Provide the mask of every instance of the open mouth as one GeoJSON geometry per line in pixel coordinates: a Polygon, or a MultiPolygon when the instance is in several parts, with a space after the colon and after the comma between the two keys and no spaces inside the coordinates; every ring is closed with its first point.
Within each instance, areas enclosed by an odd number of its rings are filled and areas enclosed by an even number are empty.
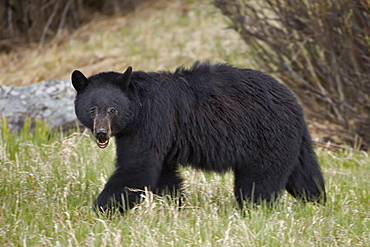
{"type": "Polygon", "coordinates": [[[103,148],[102,149],[107,147],[109,143],[109,139],[103,140],[96,139],[96,142],[99,148],[103,148]]]}

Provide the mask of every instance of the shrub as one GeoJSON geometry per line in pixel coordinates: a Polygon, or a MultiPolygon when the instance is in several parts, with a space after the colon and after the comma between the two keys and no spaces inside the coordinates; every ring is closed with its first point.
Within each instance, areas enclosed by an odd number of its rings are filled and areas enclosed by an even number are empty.
{"type": "Polygon", "coordinates": [[[341,1],[329,0],[285,0],[281,1],[267,0],[263,1],[215,0],[215,4],[231,22],[231,27],[239,33],[248,46],[250,59],[261,69],[269,73],[273,73],[297,95],[304,107],[309,119],[316,121],[318,128],[331,136],[335,133],[343,141],[360,146],[366,149],[370,148],[370,12],[368,0],[345,0],[341,1]]]}
{"type": "Polygon", "coordinates": [[[29,43],[43,43],[54,36],[60,31],[74,29],[81,25],[84,22],[89,21],[98,14],[125,13],[135,8],[138,4],[145,0],[125,0],[121,1],[113,0],[59,0],[55,1],[45,0],[5,0],[0,3],[0,51],[6,51],[17,45],[23,45],[29,43]]]}

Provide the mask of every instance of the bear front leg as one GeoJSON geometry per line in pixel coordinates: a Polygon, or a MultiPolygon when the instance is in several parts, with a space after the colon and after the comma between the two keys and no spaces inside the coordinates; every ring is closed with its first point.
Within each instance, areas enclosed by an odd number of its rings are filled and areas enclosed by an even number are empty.
{"type": "Polygon", "coordinates": [[[143,159],[142,155],[138,157],[140,158],[124,160],[117,159],[117,168],[116,170],[109,179],[103,190],[95,201],[94,204],[95,209],[105,213],[118,209],[122,212],[124,212],[133,207],[140,202],[141,195],[146,188],[150,189],[155,188],[161,169],[161,163],[154,159],[143,159]]]}
{"type": "Polygon", "coordinates": [[[157,194],[161,196],[170,196],[173,200],[174,198],[178,202],[178,206],[180,207],[184,204],[185,198],[182,189],[183,178],[181,176],[179,170],[179,164],[175,161],[171,161],[169,162],[164,162],[163,165],[162,169],[157,182],[156,187],[154,191],[157,194]]]}
{"type": "Polygon", "coordinates": [[[156,186],[155,191],[157,194],[164,195],[169,195],[173,197],[175,197],[180,196],[183,179],[180,174],[178,170],[179,168],[179,164],[175,161],[171,162],[164,162],[163,166],[160,173],[156,186]]]}

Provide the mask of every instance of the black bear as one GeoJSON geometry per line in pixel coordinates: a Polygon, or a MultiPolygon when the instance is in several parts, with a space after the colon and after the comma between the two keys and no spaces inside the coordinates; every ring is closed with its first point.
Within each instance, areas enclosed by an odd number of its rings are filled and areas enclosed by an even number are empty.
{"type": "Polygon", "coordinates": [[[145,188],[157,193],[176,193],[181,189],[182,179],[178,171],[179,165],[188,165],[197,169],[222,173],[231,169],[235,176],[234,194],[239,204],[243,208],[244,201],[255,202],[273,202],[285,188],[291,195],[304,201],[325,202],[324,179],[313,149],[311,138],[305,123],[302,109],[293,95],[285,86],[270,76],[255,70],[237,68],[227,64],[214,64],[197,62],[189,69],[180,66],[174,73],[133,71],[130,66],[124,73],[108,72],[100,73],[87,78],[77,69],[72,74],[72,83],[77,92],[75,103],[76,114],[81,123],[91,130],[99,147],[104,149],[108,144],[110,137],[115,136],[117,157],[115,171],[94,203],[101,211],[108,211],[118,205],[122,212],[139,202],[140,195],[145,188]]]}

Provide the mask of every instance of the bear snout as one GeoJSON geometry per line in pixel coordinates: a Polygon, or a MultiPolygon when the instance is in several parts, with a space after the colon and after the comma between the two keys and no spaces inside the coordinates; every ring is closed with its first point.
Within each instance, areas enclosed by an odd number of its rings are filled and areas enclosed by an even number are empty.
{"type": "Polygon", "coordinates": [[[108,139],[108,131],[105,129],[100,129],[96,131],[95,137],[100,140],[104,140],[108,139]]]}
{"type": "Polygon", "coordinates": [[[99,129],[95,131],[95,136],[97,144],[100,148],[104,148],[108,145],[109,141],[109,131],[106,129],[99,129]]]}

